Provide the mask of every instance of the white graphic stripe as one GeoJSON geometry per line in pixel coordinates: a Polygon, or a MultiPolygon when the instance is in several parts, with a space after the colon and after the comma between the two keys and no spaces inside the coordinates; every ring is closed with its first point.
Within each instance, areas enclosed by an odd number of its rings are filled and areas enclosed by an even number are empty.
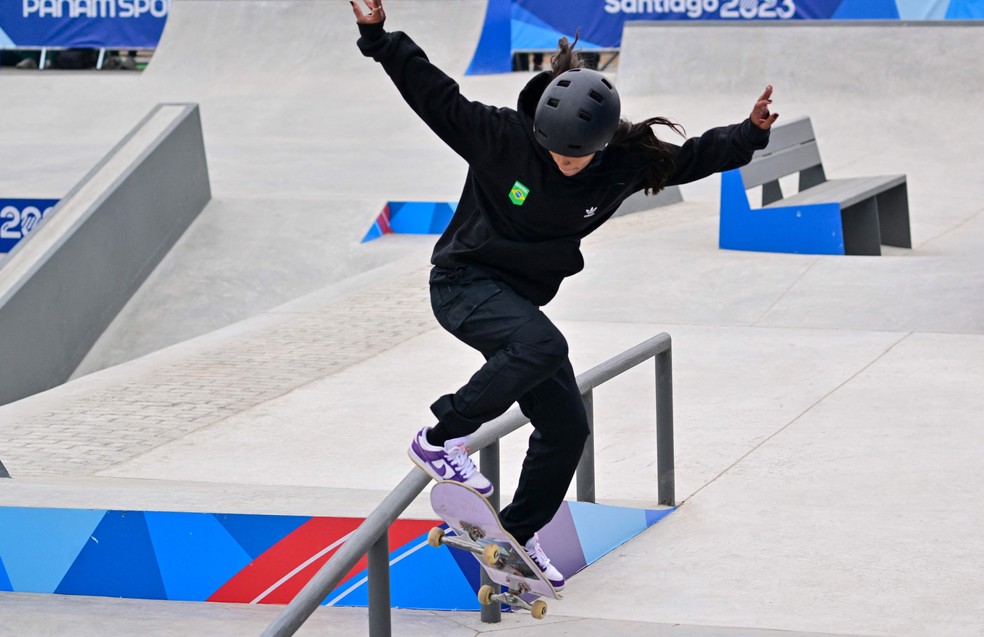
{"type": "MultiPolygon", "coordinates": [[[[349,594],[364,584],[368,581],[368,576],[363,578],[348,588],[337,597],[327,604],[327,606],[333,606],[349,594]]],[[[420,543],[389,562],[391,567],[402,560],[424,547],[428,545],[427,540],[420,543]]]]}
{"type": "Polygon", "coordinates": [[[249,603],[252,604],[257,604],[301,571],[321,557],[328,553],[346,541],[352,535],[353,531],[333,543],[316,554],[294,569],[249,603]]]}

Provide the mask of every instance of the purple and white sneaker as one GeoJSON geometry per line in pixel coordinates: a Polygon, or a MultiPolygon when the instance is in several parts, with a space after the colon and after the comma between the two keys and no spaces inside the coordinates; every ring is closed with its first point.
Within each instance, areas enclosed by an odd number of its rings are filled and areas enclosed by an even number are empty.
{"type": "Polygon", "coordinates": [[[534,563],[539,567],[556,591],[561,591],[565,585],[565,578],[556,567],[552,566],[549,559],[540,546],[537,533],[528,540],[524,547],[527,553],[534,563]]]}
{"type": "Polygon", "coordinates": [[[459,438],[448,440],[443,447],[435,446],[429,443],[425,435],[430,427],[424,427],[416,435],[408,451],[411,460],[435,480],[442,481],[450,480],[460,482],[473,488],[485,497],[493,493],[493,486],[487,478],[479,472],[476,466],[469,456],[466,446],[468,436],[459,438]]]}

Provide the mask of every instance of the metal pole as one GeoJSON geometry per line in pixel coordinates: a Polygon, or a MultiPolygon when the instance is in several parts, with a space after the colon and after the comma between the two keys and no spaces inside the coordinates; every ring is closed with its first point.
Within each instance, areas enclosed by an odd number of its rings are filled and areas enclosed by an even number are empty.
{"type": "Polygon", "coordinates": [[[577,501],[595,503],[596,499],[595,488],[595,465],[594,442],[593,390],[589,390],[582,395],[590,433],[585,443],[577,469],[577,501]]]}
{"type": "Polygon", "coordinates": [[[481,449],[479,453],[479,467],[481,472],[492,484],[494,488],[493,493],[489,495],[487,499],[494,508],[498,511],[500,507],[500,444],[498,440],[481,449]]]}
{"type": "Polygon", "coordinates": [[[367,553],[368,559],[368,595],[369,633],[370,637],[391,637],[390,577],[388,535],[388,530],[384,530],[380,536],[367,553]]]}
{"type": "MultiPolygon", "coordinates": [[[[482,473],[493,485],[494,489],[488,498],[489,502],[498,513],[500,509],[500,489],[501,485],[500,474],[500,445],[497,439],[495,442],[481,449],[479,453],[480,459],[480,469],[482,473]]],[[[499,603],[494,602],[488,605],[481,605],[481,622],[486,623],[501,623],[501,607],[499,603]]],[[[481,585],[497,586],[486,573],[485,569],[481,569],[481,585]]]]}
{"type": "Polygon", "coordinates": [[[675,480],[673,430],[672,375],[672,347],[668,347],[656,356],[656,429],[659,505],[675,506],[675,480]]]}

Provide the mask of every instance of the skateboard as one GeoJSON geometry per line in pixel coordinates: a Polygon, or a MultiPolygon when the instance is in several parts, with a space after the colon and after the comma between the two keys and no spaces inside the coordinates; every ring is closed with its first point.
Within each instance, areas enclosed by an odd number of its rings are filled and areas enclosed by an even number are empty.
{"type": "Polygon", "coordinates": [[[487,499],[471,487],[455,481],[440,481],[433,486],[430,494],[433,510],[448,523],[452,534],[441,527],[435,527],[429,532],[428,543],[435,548],[444,545],[468,551],[474,556],[493,582],[507,588],[507,592],[495,592],[500,588],[484,584],[477,593],[480,604],[486,605],[497,602],[529,610],[534,618],[542,619],[548,607],[542,596],[561,600],[561,597],[513,536],[503,528],[496,512],[487,499]]]}

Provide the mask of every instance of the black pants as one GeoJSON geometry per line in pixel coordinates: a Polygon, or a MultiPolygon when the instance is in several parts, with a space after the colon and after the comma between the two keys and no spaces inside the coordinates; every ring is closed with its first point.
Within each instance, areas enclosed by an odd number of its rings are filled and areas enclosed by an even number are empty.
{"type": "Polygon", "coordinates": [[[534,427],[514,500],[500,514],[504,527],[523,543],[549,522],[561,505],[574,474],[589,432],[585,410],[569,359],[566,339],[540,309],[503,283],[471,267],[452,270],[434,268],[430,280],[432,306],[439,323],[455,337],[482,353],[487,361],[457,393],[442,396],[432,406],[432,411],[454,437],[469,435],[486,422],[502,414],[516,401],[534,427]]]}

